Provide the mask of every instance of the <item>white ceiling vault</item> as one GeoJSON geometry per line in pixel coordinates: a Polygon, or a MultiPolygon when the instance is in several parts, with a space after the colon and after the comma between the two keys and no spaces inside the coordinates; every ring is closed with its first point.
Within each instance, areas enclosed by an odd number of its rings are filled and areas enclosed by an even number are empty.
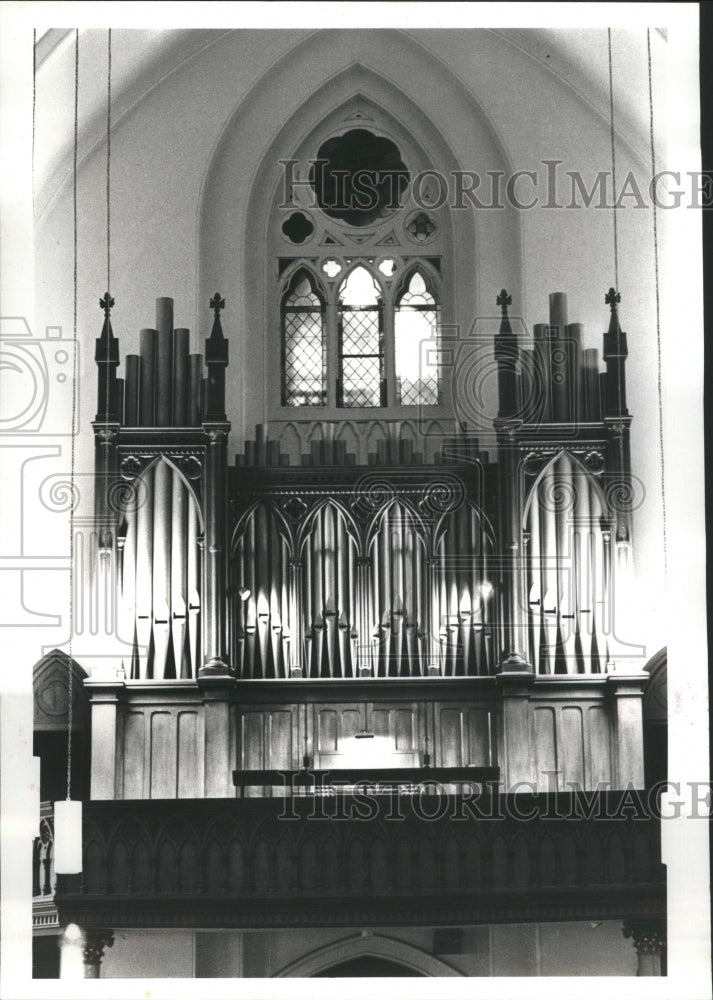
{"type": "MultiPolygon", "coordinates": [[[[474,35],[489,35],[499,72],[485,75],[473,96],[491,122],[503,121],[504,83],[512,73],[518,51],[551,78],[552,84],[573,94],[608,127],[610,120],[610,100],[607,29],[527,29],[481,29],[474,32],[421,29],[403,32],[439,59],[450,46],[473,45],[474,35]]],[[[156,88],[170,86],[170,77],[192,61],[216,59],[216,46],[234,36],[238,45],[246,29],[112,30],[112,123],[117,129],[156,88]]],[[[64,100],[56,100],[51,126],[37,133],[35,153],[35,196],[40,215],[58,186],[69,174],[73,149],[74,30],[54,29],[39,34],[36,49],[38,94],[66,95],[64,100]]],[[[637,32],[622,28],[612,30],[613,99],[617,141],[627,148],[636,160],[646,163],[649,147],[648,65],[646,59],[646,32],[644,26],[637,32]]],[[[102,29],[80,30],[79,163],[106,137],[107,33],[102,29]]],[[[263,70],[316,33],[311,30],[248,29],[252,45],[270,42],[263,70]]],[[[651,31],[653,67],[662,66],[665,31],[651,31]]],[[[354,50],[361,48],[371,32],[350,28],[354,50]]],[[[516,137],[518,122],[510,102],[507,115],[516,137]]],[[[522,125],[526,124],[529,103],[521,101],[522,125]]],[[[511,161],[518,160],[516,140],[512,140],[511,161]]],[[[347,33],[338,31],[342,48],[347,33]]],[[[547,121],[539,121],[538,128],[547,130],[547,121]]],[[[472,79],[463,83],[472,91],[472,79]]]]}

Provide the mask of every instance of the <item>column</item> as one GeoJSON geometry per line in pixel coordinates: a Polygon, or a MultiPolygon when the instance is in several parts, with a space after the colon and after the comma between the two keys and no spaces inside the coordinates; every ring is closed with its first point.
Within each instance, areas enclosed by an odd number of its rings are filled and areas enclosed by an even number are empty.
{"type": "Polygon", "coordinates": [[[504,664],[497,678],[502,693],[503,711],[503,730],[504,764],[501,773],[505,793],[511,791],[513,787],[521,783],[535,784],[534,766],[534,750],[530,730],[530,699],[531,689],[535,679],[534,674],[526,670],[506,670],[504,664]]]}
{"type": "Polygon", "coordinates": [[[235,794],[232,784],[232,772],[235,764],[231,751],[231,698],[232,682],[210,677],[199,679],[199,684],[202,689],[204,708],[205,751],[204,756],[204,794],[206,798],[232,798],[235,794]]]}
{"type": "Polygon", "coordinates": [[[105,948],[113,946],[115,938],[112,930],[105,929],[86,931],[83,949],[84,979],[100,978],[100,968],[105,948]]]}
{"type": "Polygon", "coordinates": [[[204,661],[200,671],[201,675],[227,675],[230,671],[225,651],[225,594],[226,590],[225,567],[226,501],[226,457],[228,424],[203,424],[208,440],[203,486],[205,526],[202,612],[204,661]]]}
{"type": "Polygon", "coordinates": [[[359,636],[357,650],[356,676],[371,676],[373,671],[371,648],[372,642],[369,615],[369,575],[371,560],[369,556],[358,556],[356,561],[357,565],[357,586],[358,620],[354,623],[357,627],[359,636]]]}
{"type": "Polygon", "coordinates": [[[644,776],[643,733],[643,691],[648,675],[643,671],[637,675],[622,676],[615,673],[609,676],[607,683],[614,691],[617,764],[617,787],[621,789],[626,788],[643,789],[645,785],[644,776]]]}
{"type": "Polygon", "coordinates": [[[519,424],[495,421],[498,434],[498,463],[500,538],[501,575],[504,587],[503,600],[503,638],[504,646],[500,662],[497,667],[498,673],[532,671],[532,667],[527,660],[527,644],[524,620],[524,548],[522,544],[522,491],[520,481],[521,473],[516,434],[519,424]]]}
{"type": "Polygon", "coordinates": [[[649,920],[647,921],[624,921],[622,931],[625,938],[631,938],[637,954],[638,963],[637,976],[666,976],[666,920],[649,920]]]}
{"type": "Polygon", "coordinates": [[[113,683],[105,683],[94,681],[88,685],[91,702],[91,799],[111,800],[115,798],[117,721],[118,697],[120,685],[113,683]]]}

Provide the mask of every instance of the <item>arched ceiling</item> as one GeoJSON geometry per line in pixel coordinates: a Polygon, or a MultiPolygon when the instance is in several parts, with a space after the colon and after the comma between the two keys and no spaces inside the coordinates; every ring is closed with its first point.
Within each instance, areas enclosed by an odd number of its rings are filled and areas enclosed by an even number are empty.
{"type": "MultiPolygon", "coordinates": [[[[118,30],[112,32],[112,120],[115,126],[179,68],[203,55],[236,29],[118,30]]],[[[535,62],[560,85],[569,89],[604,121],[609,122],[610,106],[607,37],[606,28],[592,29],[483,29],[535,62]]],[[[74,69],[74,31],[54,29],[39,35],[36,48],[38,94],[65,94],[67,99],[57,102],[56,126],[36,140],[35,173],[37,204],[40,211],[67,172],[71,158],[74,69]]],[[[640,55],[642,29],[635,58],[630,58],[633,33],[621,30],[613,31],[613,57],[615,122],[619,139],[641,158],[648,148],[647,66],[640,55]]],[[[79,160],[103,139],[106,123],[107,32],[91,29],[80,32],[81,59],[79,160]]],[[[463,32],[448,29],[418,30],[405,32],[437,56],[447,50],[448,35],[462,39],[463,32]]],[[[313,30],[275,30],[269,31],[272,59],[277,61],[306,38],[313,30]]],[[[487,113],[495,99],[498,80],[493,80],[493,92],[473,94],[487,113]]],[[[652,32],[652,46],[665,46],[664,32],[652,32]]],[[[524,89],[521,113],[526,116],[529,110],[524,89]]],[[[505,59],[501,70],[507,75],[509,68],[505,59]]]]}

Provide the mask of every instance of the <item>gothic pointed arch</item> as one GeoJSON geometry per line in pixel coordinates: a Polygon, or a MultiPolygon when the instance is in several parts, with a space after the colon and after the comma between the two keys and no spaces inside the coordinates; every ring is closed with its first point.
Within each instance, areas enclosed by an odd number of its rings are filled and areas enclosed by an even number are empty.
{"type": "Polygon", "coordinates": [[[284,283],[280,302],[282,406],[324,406],[326,399],[326,378],[325,297],[316,275],[300,261],[291,271],[288,281],[284,283]]]}
{"type": "MultiPolygon", "coordinates": [[[[405,33],[384,31],[374,38],[361,37],[350,53],[327,45],[327,33],[317,33],[300,41],[251,91],[227,122],[203,182],[200,212],[202,286],[220,280],[244,312],[236,324],[241,342],[235,346],[245,364],[228,374],[244,401],[243,414],[248,427],[280,401],[280,372],[270,378],[267,368],[274,353],[264,349],[254,330],[276,330],[274,297],[262,293],[273,282],[274,240],[281,227],[270,222],[273,206],[280,205],[290,161],[310,160],[326,136],[358,126],[394,140],[412,173],[432,171],[444,177],[475,166],[509,168],[504,149],[474,96],[427,49],[405,33]],[[435,112],[432,89],[413,82],[413,65],[422,65],[440,85],[439,102],[446,100],[455,114],[473,122],[472,138],[478,149],[477,163],[459,159],[456,149],[461,137],[435,112]],[[264,150],[259,169],[255,170],[248,200],[226,214],[224,205],[234,203],[245,139],[264,150]],[[291,66],[301,64],[298,82],[291,78],[291,66]]],[[[477,316],[478,282],[474,283],[472,254],[453,258],[453,248],[478,245],[475,229],[485,222],[502,230],[495,239],[485,237],[497,260],[490,256],[486,266],[509,274],[520,266],[518,218],[506,219],[500,212],[485,220],[472,211],[445,213],[437,235],[451,261],[441,303],[445,319],[459,314],[477,316]]],[[[338,220],[319,221],[319,210],[307,205],[293,204],[315,228],[315,256],[318,267],[331,255],[344,267],[344,240],[338,220]]],[[[372,228],[376,262],[389,255],[392,244],[382,242],[394,228],[392,219],[372,228]]],[[[429,250],[416,240],[408,243],[417,256],[429,250]]],[[[302,193],[309,195],[308,178],[303,177],[302,193]]],[[[362,243],[364,253],[372,244],[362,243]]]]}
{"type": "Polygon", "coordinates": [[[606,500],[596,476],[599,458],[590,457],[590,468],[568,450],[562,448],[555,455],[535,465],[535,480],[528,486],[523,519],[523,539],[526,556],[526,592],[530,657],[539,673],[602,673],[607,662],[611,591],[610,525],[606,500]]]}
{"type": "Polygon", "coordinates": [[[461,975],[454,968],[444,961],[413,945],[379,934],[360,935],[346,938],[311,952],[284,967],[275,975],[280,978],[316,976],[322,974],[329,976],[329,970],[356,958],[371,958],[389,961],[403,968],[402,974],[441,977],[451,977],[461,975]]]}
{"type": "Polygon", "coordinates": [[[133,464],[126,467],[138,473],[126,485],[120,528],[120,587],[119,636],[126,648],[125,669],[130,677],[145,679],[168,679],[196,677],[199,665],[200,649],[201,562],[200,540],[204,532],[204,522],[197,481],[201,474],[200,462],[194,455],[177,462],[169,456],[159,455],[144,464],[132,456],[133,464]]]}
{"type": "Polygon", "coordinates": [[[375,676],[393,676],[408,677],[421,676],[426,674],[429,626],[427,593],[423,584],[428,553],[424,526],[418,513],[402,498],[392,500],[374,519],[368,548],[370,564],[369,627],[371,642],[371,667],[375,676]]]}
{"type": "Polygon", "coordinates": [[[251,506],[241,519],[234,533],[229,569],[230,633],[229,639],[233,662],[240,678],[283,678],[289,675],[291,626],[295,614],[284,582],[289,579],[291,553],[290,530],[281,512],[269,501],[261,500],[251,506]]]}
{"type": "Polygon", "coordinates": [[[74,659],[70,660],[66,653],[58,649],[53,649],[42,657],[33,667],[34,730],[66,733],[68,721],[69,675],[70,669],[72,674],[73,730],[80,730],[88,720],[89,706],[83,683],[88,674],[74,659]]]}
{"type": "Polygon", "coordinates": [[[299,586],[304,670],[307,676],[340,678],[357,676],[356,644],[358,637],[356,594],[358,547],[354,522],[338,503],[329,500],[319,504],[303,527],[299,556],[300,573],[299,586]]]}

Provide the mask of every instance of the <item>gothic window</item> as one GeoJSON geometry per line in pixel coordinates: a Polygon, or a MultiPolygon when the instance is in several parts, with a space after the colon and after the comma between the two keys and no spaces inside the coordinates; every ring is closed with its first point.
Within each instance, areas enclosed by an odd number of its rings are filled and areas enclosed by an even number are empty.
{"type": "Polygon", "coordinates": [[[342,135],[328,139],[319,148],[316,161],[310,172],[310,181],[318,204],[328,217],[344,222],[350,226],[363,227],[387,217],[400,207],[405,189],[410,179],[410,173],[395,143],[366,129],[351,129],[342,135]]]}
{"type": "Polygon", "coordinates": [[[282,403],[287,406],[318,406],[326,404],[326,343],[324,333],[324,302],[318,291],[316,283],[308,271],[302,269],[297,271],[287,288],[282,302],[282,370],[283,374],[282,403]]]}
{"type": "Polygon", "coordinates": [[[339,362],[338,405],[346,407],[370,407],[386,405],[386,389],[384,375],[383,312],[380,288],[371,274],[362,265],[352,271],[342,284],[339,294],[339,362]]]}
{"type": "Polygon", "coordinates": [[[439,375],[438,358],[439,336],[438,305],[434,296],[428,289],[422,274],[417,269],[411,276],[407,286],[397,301],[394,319],[394,342],[397,400],[400,405],[437,405],[439,401],[439,375]]]}
{"type": "Polygon", "coordinates": [[[439,202],[435,169],[422,170],[430,159],[413,138],[376,108],[363,109],[356,106],[337,121],[325,123],[283,164],[284,176],[269,225],[276,254],[269,267],[278,277],[269,310],[274,337],[281,336],[281,358],[274,352],[270,394],[272,417],[285,419],[284,407],[305,409],[303,417],[333,420],[346,416],[371,417],[375,409],[387,410],[386,418],[408,418],[405,408],[450,406],[450,385],[439,370],[441,338],[452,309],[454,265],[448,210],[439,202]],[[359,121],[357,128],[343,123],[359,121]]]}

